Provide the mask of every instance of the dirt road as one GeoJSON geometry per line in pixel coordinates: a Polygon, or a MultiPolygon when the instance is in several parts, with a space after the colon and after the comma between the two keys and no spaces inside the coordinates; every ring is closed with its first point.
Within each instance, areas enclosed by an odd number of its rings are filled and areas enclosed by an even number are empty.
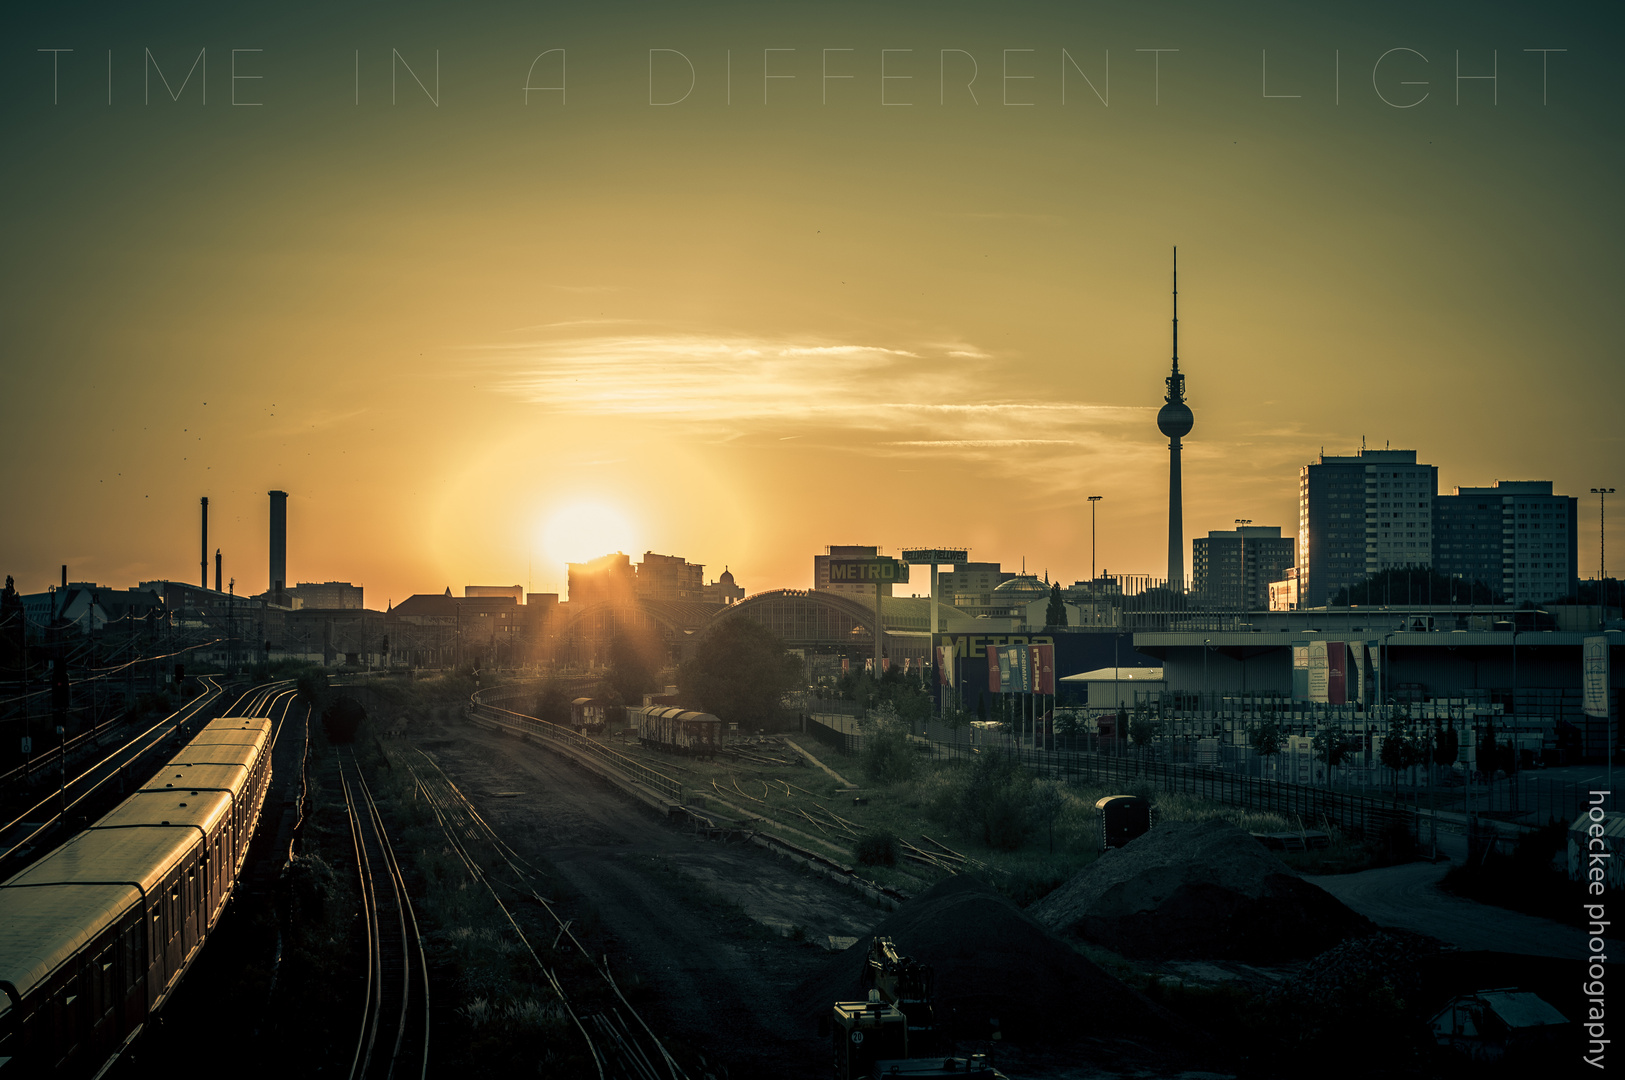
{"type": "Polygon", "coordinates": [[[1412,863],[1343,875],[1310,876],[1306,878],[1373,922],[1423,933],[1467,950],[1485,950],[1562,958],[1585,956],[1585,936],[1581,930],[1548,920],[1452,896],[1437,887],[1451,864],[1443,863],[1412,863]]]}

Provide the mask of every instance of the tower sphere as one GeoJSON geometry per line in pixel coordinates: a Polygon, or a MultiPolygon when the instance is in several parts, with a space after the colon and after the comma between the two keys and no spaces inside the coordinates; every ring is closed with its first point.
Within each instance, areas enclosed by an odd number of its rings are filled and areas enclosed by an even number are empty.
{"type": "Polygon", "coordinates": [[[1171,438],[1181,438],[1189,434],[1193,426],[1193,412],[1184,402],[1169,402],[1159,410],[1157,422],[1160,432],[1171,438]]]}

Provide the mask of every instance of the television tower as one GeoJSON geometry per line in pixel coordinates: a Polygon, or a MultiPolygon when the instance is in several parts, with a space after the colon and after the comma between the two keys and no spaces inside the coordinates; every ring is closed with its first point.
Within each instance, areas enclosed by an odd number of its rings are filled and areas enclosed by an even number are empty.
{"type": "Polygon", "coordinates": [[[1183,592],[1184,579],[1182,505],[1181,440],[1193,428],[1193,413],[1184,401],[1184,377],[1178,369],[1177,340],[1178,327],[1177,308],[1177,247],[1175,247],[1173,269],[1173,352],[1171,373],[1165,381],[1167,389],[1164,406],[1159,410],[1157,421],[1159,430],[1170,439],[1169,535],[1168,552],[1168,588],[1183,592]]]}

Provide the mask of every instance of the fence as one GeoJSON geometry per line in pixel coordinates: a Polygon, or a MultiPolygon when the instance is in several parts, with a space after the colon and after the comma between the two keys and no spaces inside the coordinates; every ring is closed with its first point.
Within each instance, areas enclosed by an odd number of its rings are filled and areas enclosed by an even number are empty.
{"type": "Polygon", "coordinates": [[[683,802],[683,788],[677,781],[566,727],[482,703],[478,693],[471,698],[471,709],[476,715],[522,734],[546,739],[568,747],[578,752],[593,756],[645,786],[657,791],[679,804],[683,802]]]}

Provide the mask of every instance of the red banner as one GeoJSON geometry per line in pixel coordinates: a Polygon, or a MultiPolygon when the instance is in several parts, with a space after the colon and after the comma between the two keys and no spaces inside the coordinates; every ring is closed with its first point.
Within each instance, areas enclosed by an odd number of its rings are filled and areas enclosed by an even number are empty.
{"type": "Polygon", "coordinates": [[[1029,660],[1032,672],[1030,683],[1037,693],[1055,695],[1054,644],[1035,644],[1029,647],[1029,660]]]}
{"type": "Polygon", "coordinates": [[[988,685],[990,693],[1002,693],[1002,688],[998,659],[998,650],[996,646],[989,645],[985,649],[988,667],[988,685]]]}

